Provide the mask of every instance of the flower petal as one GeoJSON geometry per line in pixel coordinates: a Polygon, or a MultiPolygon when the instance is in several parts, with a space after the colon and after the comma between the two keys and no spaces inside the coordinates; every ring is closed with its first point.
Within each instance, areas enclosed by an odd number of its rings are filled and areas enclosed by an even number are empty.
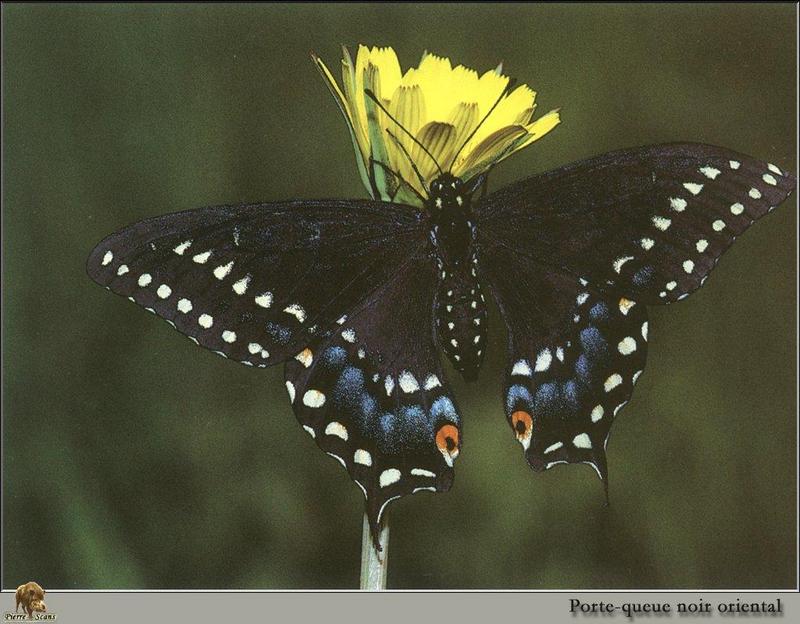
{"type": "MultiPolygon", "coordinates": [[[[532,108],[535,96],[534,92],[525,85],[521,85],[508,94],[502,99],[486,121],[469,144],[473,147],[479,145],[483,140],[499,128],[517,124],[520,111],[532,108]]],[[[482,111],[483,116],[488,111],[488,107],[482,111]]],[[[497,95],[490,105],[497,101],[497,95]]]]}
{"type": "Polygon", "coordinates": [[[449,59],[426,53],[417,69],[410,69],[403,77],[403,84],[408,86],[419,85],[424,96],[426,105],[427,117],[426,121],[444,121],[451,107],[453,95],[452,86],[452,67],[449,59]]]}
{"type": "Polygon", "coordinates": [[[387,96],[393,93],[400,83],[401,77],[401,71],[399,61],[395,52],[391,47],[374,47],[368,51],[368,63],[375,66],[380,74],[381,78],[381,85],[383,89],[383,94],[387,96]]]}
{"type": "Polygon", "coordinates": [[[514,121],[515,124],[527,126],[530,122],[534,112],[535,106],[528,108],[523,110],[519,113],[514,121]]]}
{"type": "Polygon", "coordinates": [[[423,98],[421,89],[418,85],[410,86],[399,85],[395,90],[391,98],[388,108],[389,112],[411,133],[415,135],[423,124],[426,117],[425,103],[423,98]]]}
{"type": "MultiPolygon", "coordinates": [[[[409,86],[400,85],[396,89],[388,107],[389,112],[413,135],[417,133],[425,116],[425,104],[419,85],[409,86]]],[[[409,159],[392,139],[386,143],[390,166],[401,175],[406,182],[413,185],[419,192],[424,193],[424,189],[420,188],[418,177],[414,171],[409,159]]],[[[414,143],[405,133],[390,122],[389,127],[410,155],[413,148],[414,143]]],[[[406,194],[402,194],[398,199],[403,199],[406,194]]]]}
{"type": "Polygon", "coordinates": [[[505,150],[517,140],[528,135],[526,127],[517,125],[511,125],[496,130],[486,137],[474,148],[470,150],[464,158],[459,158],[452,170],[453,174],[468,180],[481,171],[504,157],[505,150]]]}
{"type": "MultiPolygon", "coordinates": [[[[398,60],[396,54],[392,48],[368,48],[360,44],[354,65],[345,48],[346,57],[343,63],[349,71],[350,77],[343,76],[348,98],[353,105],[354,117],[366,125],[367,120],[366,116],[367,110],[364,88],[369,88],[379,97],[385,97],[393,93],[400,81],[401,74],[398,60]],[[370,72],[369,84],[367,84],[366,73],[369,67],[373,68],[370,72]]],[[[365,130],[365,136],[369,133],[365,130]]]]}
{"type": "Polygon", "coordinates": [[[446,123],[453,125],[455,129],[455,133],[449,145],[449,149],[442,153],[442,166],[446,168],[450,168],[452,159],[473,130],[478,122],[478,104],[475,102],[466,103],[462,102],[451,110],[446,123]]]}
{"type": "MultiPolygon", "coordinates": [[[[447,165],[441,161],[441,157],[444,151],[448,149],[448,145],[456,133],[454,125],[442,122],[428,122],[417,134],[418,141],[424,145],[443,170],[447,165]]],[[[439,175],[439,169],[433,161],[419,146],[415,144],[411,154],[418,168],[427,181],[439,175]]]]}
{"type": "Polygon", "coordinates": [[[520,145],[517,149],[521,149],[548,133],[560,123],[560,113],[558,108],[540,117],[535,121],[527,125],[526,128],[530,136],[524,143],[520,145]]]}
{"type": "Polygon", "coordinates": [[[490,108],[497,100],[500,95],[507,86],[509,81],[507,76],[502,75],[502,71],[498,72],[498,69],[502,70],[502,65],[494,70],[490,70],[484,73],[480,78],[478,87],[474,95],[479,106],[479,118],[483,118],[490,108]]]}
{"type": "Polygon", "coordinates": [[[367,173],[367,166],[366,161],[368,146],[364,140],[361,144],[358,137],[364,134],[357,131],[355,123],[347,100],[327,67],[319,57],[312,53],[312,58],[327,85],[346,121],[356,155],[356,160],[359,174],[365,186],[370,189],[370,185],[367,173]]]}
{"type": "MultiPolygon", "coordinates": [[[[356,77],[355,66],[347,48],[343,46],[342,70],[343,86],[343,93],[348,103],[351,116],[355,125],[357,141],[362,148],[362,152],[365,162],[368,157],[369,153],[369,142],[367,134],[367,122],[365,108],[363,104],[363,91],[361,91],[361,97],[356,96],[356,77]]],[[[359,46],[359,51],[364,47],[359,46]]],[[[367,185],[368,190],[371,187],[367,185]]]]}

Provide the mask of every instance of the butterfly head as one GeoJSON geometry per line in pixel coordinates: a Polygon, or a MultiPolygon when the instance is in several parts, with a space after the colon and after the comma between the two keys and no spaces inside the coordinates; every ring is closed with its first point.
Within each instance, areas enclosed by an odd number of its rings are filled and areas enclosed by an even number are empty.
{"type": "Polygon", "coordinates": [[[448,172],[444,172],[430,183],[430,196],[427,202],[430,213],[435,216],[455,211],[461,213],[469,212],[472,193],[464,181],[448,172]]]}

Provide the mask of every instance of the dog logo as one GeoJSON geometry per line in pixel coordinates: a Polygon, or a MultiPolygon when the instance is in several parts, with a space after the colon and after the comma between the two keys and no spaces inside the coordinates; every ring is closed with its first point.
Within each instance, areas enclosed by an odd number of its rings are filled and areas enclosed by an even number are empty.
{"type": "Polygon", "coordinates": [[[53,614],[48,614],[46,605],[44,600],[46,591],[37,583],[33,581],[29,582],[19,586],[16,591],[16,606],[14,614],[5,613],[5,620],[13,620],[24,619],[27,613],[27,619],[44,620],[53,620],[57,617],[53,614]],[[24,613],[18,614],[21,606],[24,613]]]}

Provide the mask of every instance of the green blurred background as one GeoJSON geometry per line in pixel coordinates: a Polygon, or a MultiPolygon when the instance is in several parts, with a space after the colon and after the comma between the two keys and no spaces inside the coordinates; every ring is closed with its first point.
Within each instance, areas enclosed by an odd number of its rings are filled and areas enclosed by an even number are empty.
{"type": "MultiPolygon", "coordinates": [[[[4,203],[3,252],[3,588],[34,579],[49,588],[351,588],[358,585],[362,497],[337,464],[319,452],[297,424],[286,399],[280,368],[253,371],[203,351],[142,310],[94,285],[84,274],[84,261],[97,240],[131,222],[174,210],[235,201],[363,195],[345,125],[307,54],[313,49],[336,67],[341,43],[394,45],[404,66],[416,63],[425,48],[484,71],[502,61],[507,72],[539,90],[540,113],[561,106],[564,122],[554,133],[503,165],[492,178],[494,186],[580,158],[627,146],[685,139],[723,145],[796,171],[796,8],[791,5],[668,6],[374,5],[27,6],[3,4],[4,203]]],[[[652,310],[648,367],[629,406],[617,421],[609,448],[612,507],[605,509],[601,486],[589,467],[560,467],[540,476],[531,473],[501,413],[504,334],[494,315],[488,360],[478,382],[468,386],[451,374],[466,423],[466,444],[450,494],[406,498],[392,509],[391,588],[785,588],[795,586],[796,372],[796,209],[794,197],[735,244],[701,292],[680,305],[652,310]]]]}

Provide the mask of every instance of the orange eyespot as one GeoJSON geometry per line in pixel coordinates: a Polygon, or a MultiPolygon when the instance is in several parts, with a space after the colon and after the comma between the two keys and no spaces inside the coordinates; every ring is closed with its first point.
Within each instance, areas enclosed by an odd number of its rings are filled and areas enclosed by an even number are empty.
{"type": "Polygon", "coordinates": [[[520,410],[513,413],[511,417],[514,430],[518,437],[524,436],[532,426],[532,419],[529,413],[520,410]]]}
{"type": "Polygon", "coordinates": [[[460,437],[459,430],[454,425],[446,424],[441,427],[437,432],[435,438],[436,444],[449,466],[452,466],[452,461],[459,455],[459,445],[460,437]]]}
{"type": "Polygon", "coordinates": [[[520,410],[513,413],[511,417],[512,425],[517,438],[526,450],[529,446],[532,433],[532,417],[527,411],[520,410]]]}

